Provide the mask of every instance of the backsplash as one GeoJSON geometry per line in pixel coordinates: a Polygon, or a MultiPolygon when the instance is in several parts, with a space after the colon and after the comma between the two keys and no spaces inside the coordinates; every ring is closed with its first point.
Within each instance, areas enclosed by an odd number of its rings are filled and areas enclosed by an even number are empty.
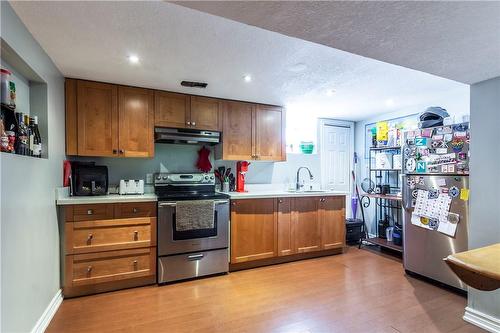
{"type": "MultiPolygon", "coordinates": [[[[110,184],[118,184],[121,179],[142,179],[146,180],[146,173],[165,172],[196,172],[198,171],[195,165],[198,158],[198,151],[203,146],[197,145],[156,144],[155,145],[155,155],[153,159],[141,158],[115,158],[93,157],[71,157],[71,161],[95,161],[97,165],[105,165],[108,167],[109,179],[110,184]]],[[[214,166],[214,155],[213,148],[207,147],[211,150],[210,161],[214,166]]]]}

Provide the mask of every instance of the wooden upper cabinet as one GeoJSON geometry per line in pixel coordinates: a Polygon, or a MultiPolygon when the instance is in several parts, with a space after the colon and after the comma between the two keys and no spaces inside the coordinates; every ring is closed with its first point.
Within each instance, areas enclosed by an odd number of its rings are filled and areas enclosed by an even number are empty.
{"type": "Polygon", "coordinates": [[[277,245],[275,240],[277,227],[276,208],[276,199],[245,199],[243,200],[231,200],[231,263],[238,263],[274,257],[277,255],[277,245]]]}
{"type": "Polygon", "coordinates": [[[309,252],[321,250],[321,226],[319,212],[318,210],[319,206],[320,198],[316,197],[302,197],[298,198],[293,198],[292,203],[292,218],[294,229],[294,247],[296,252],[299,253],[309,252]]]}
{"type": "Polygon", "coordinates": [[[258,160],[266,160],[275,161],[284,160],[285,148],[284,141],[284,114],[281,107],[257,105],[254,118],[255,138],[255,158],[258,160]]]}
{"type": "Polygon", "coordinates": [[[251,160],[255,154],[253,143],[252,121],[253,113],[255,108],[254,104],[240,102],[226,101],[224,103],[223,128],[222,160],[251,160]]]}
{"type": "Polygon", "coordinates": [[[147,89],[119,86],[119,155],[125,157],[154,157],[154,102],[153,91],[147,89]]]}
{"type": "Polygon", "coordinates": [[[185,128],[191,127],[188,125],[190,114],[190,99],[189,95],[174,93],[156,91],[154,92],[155,98],[155,115],[154,126],[166,127],[185,128]]]}
{"type": "MultiPolygon", "coordinates": [[[[118,151],[118,89],[116,85],[85,81],[77,81],[77,154],[81,156],[117,156],[118,151]]],[[[67,139],[67,142],[72,140],[67,139]]]]}
{"type": "Polygon", "coordinates": [[[336,197],[326,197],[321,199],[319,205],[319,211],[322,229],[321,238],[321,249],[327,250],[337,248],[342,248],[345,244],[345,196],[338,196],[336,197]]]}
{"type": "Polygon", "coordinates": [[[295,253],[294,246],[294,233],[292,221],[291,216],[291,198],[278,198],[277,201],[277,238],[278,256],[283,256],[293,254],[295,253]]]}
{"type": "Polygon", "coordinates": [[[190,96],[190,116],[189,120],[191,128],[206,130],[221,131],[221,119],[222,115],[221,108],[221,101],[217,99],[213,98],[204,97],[196,96],[190,96]]]}

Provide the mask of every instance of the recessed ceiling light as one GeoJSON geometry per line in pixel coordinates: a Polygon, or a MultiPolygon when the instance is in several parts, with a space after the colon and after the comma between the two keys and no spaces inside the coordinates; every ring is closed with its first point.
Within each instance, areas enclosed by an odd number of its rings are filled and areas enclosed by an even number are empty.
{"type": "Polygon", "coordinates": [[[336,89],[329,89],[329,91],[328,89],[326,93],[327,95],[328,96],[333,96],[336,91],[334,90],[336,89]]]}
{"type": "Polygon", "coordinates": [[[246,76],[245,74],[243,78],[245,82],[250,82],[252,81],[252,77],[251,76],[247,74],[246,76]]]}
{"type": "Polygon", "coordinates": [[[135,64],[139,63],[139,59],[137,55],[130,55],[129,54],[128,59],[131,64],[135,64]]]}
{"type": "Polygon", "coordinates": [[[390,107],[394,106],[395,103],[393,99],[390,98],[385,101],[385,105],[388,107],[390,107]]]}

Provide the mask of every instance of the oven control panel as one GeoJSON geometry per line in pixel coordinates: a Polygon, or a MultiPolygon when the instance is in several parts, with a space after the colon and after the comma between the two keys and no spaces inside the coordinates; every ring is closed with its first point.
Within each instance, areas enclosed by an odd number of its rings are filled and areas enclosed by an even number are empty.
{"type": "Polygon", "coordinates": [[[200,184],[205,185],[215,185],[215,177],[214,173],[156,173],[154,176],[154,184],[157,185],[167,184],[190,185],[200,184]]]}

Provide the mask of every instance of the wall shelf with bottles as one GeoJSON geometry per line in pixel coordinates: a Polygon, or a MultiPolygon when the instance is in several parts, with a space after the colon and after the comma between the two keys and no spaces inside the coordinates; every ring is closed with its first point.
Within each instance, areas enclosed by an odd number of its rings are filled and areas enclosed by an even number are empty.
{"type": "Polygon", "coordinates": [[[48,142],[47,119],[48,108],[47,83],[33,70],[31,66],[12,49],[5,40],[0,38],[1,47],[2,88],[0,93],[1,101],[0,126],[0,150],[2,155],[22,156],[30,158],[48,158],[48,142]]]}

